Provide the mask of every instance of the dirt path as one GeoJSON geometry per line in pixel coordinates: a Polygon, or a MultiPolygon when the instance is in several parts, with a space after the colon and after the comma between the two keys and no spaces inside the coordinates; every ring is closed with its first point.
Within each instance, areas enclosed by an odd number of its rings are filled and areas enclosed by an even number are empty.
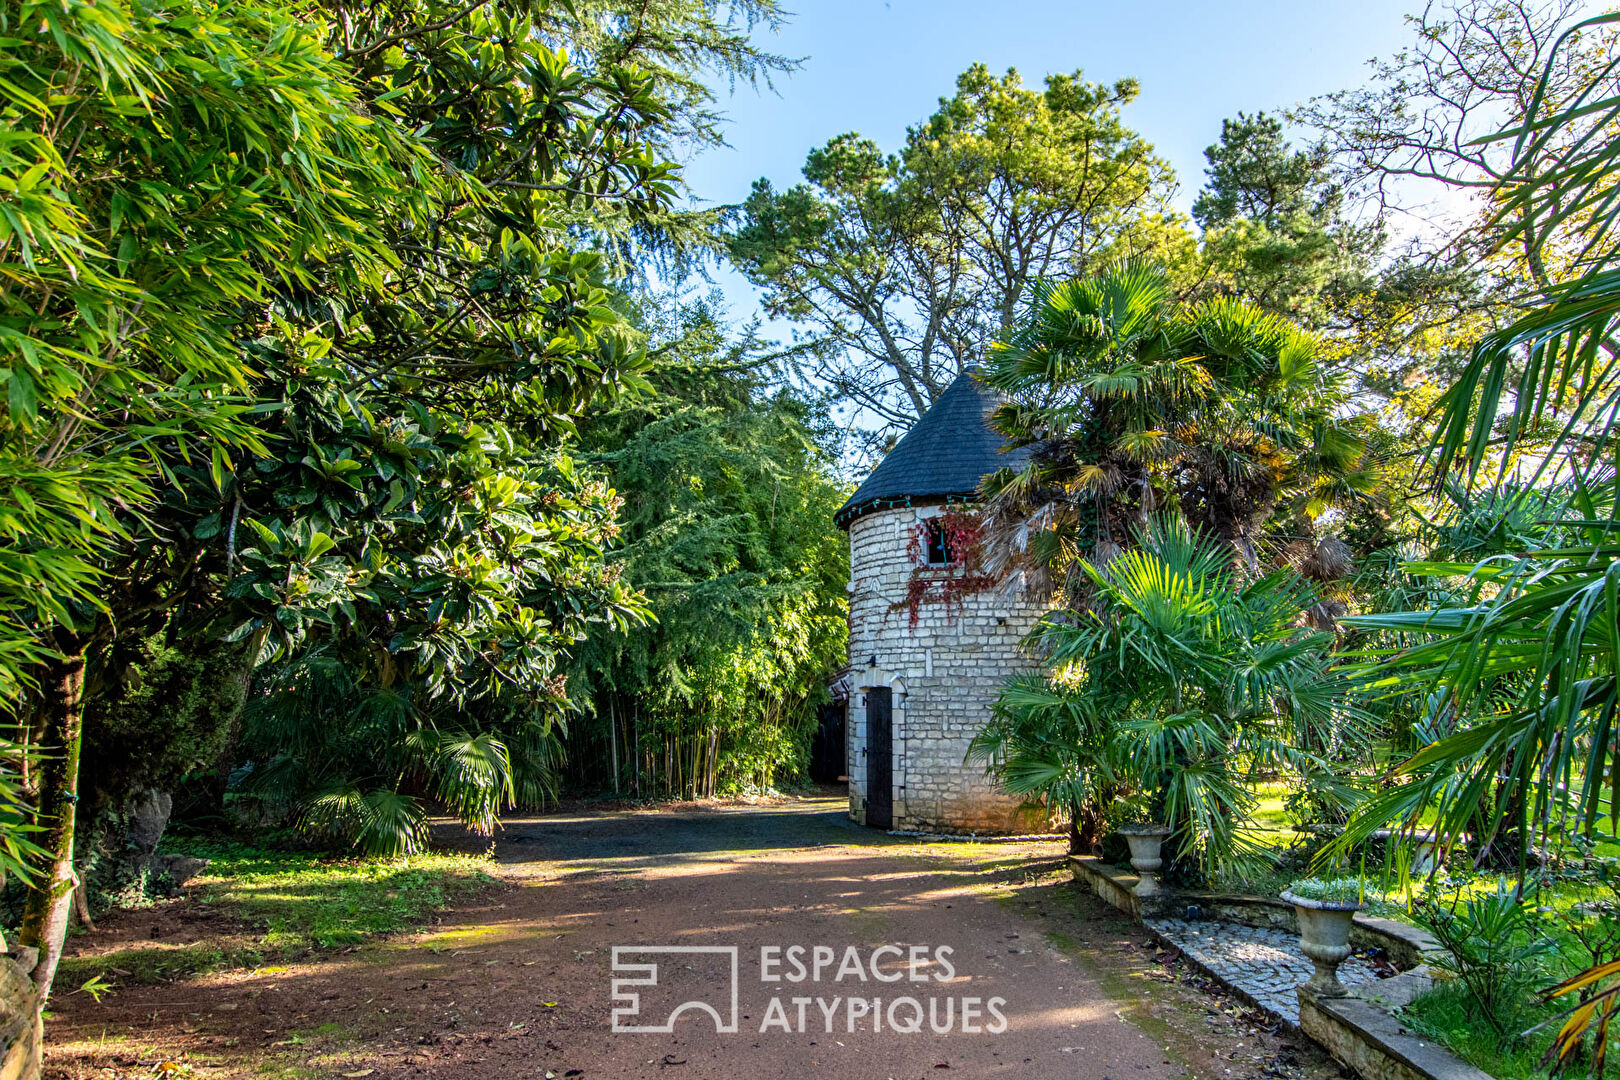
{"type": "Polygon", "coordinates": [[[51,1071],[70,1077],[150,1076],[155,1061],[181,1061],[200,1076],[535,1078],[649,1077],[730,1080],[914,1078],[939,1076],[1237,1080],[1250,1077],[1326,1079],[1337,1071],[1313,1050],[1260,1029],[1254,1015],[1202,992],[1151,951],[1136,928],[1070,885],[1059,844],[975,845],[903,842],[850,825],[839,802],[815,799],[785,806],[558,816],[509,821],[495,852],[504,886],[484,903],[450,912],[431,930],[293,966],[199,977],[167,985],[125,987],[98,1005],[77,994],[63,999],[48,1029],[51,1071]],[[613,947],[737,947],[737,1031],[718,1034],[716,1017],[695,1009],[682,1012],[670,1034],[614,1032],[614,980],[636,976],[622,965],[656,963],[658,985],[619,988],[639,995],[639,1012],[619,1018],[621,1025],[659,1025],[683,1001],[702,1001],[730,1021],[730,960],[727,952],[665,953],[626,951],[613,971],[613,947]],[[777,981],[761,979],[762,949],[782,949],[777,981]],[[791,946],[802,947],[806,978],[792,982],[791,946]],[[822,971],[811,979],[819,945],[822,971]]]}

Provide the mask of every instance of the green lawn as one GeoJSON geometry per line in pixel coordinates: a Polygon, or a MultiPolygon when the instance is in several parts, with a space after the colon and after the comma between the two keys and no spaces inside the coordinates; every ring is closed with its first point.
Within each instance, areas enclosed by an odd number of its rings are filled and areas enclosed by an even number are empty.
{"type": "Polygon", "coordinates": [[[376,936],[412,929],[456,900],[466,898],[492,882],[484,857],[426,854],[391,860],[336,858],[308,852],[269,851],[236,844],[183,840],[166,845],[164,850],[211,860],[183,903],[219,913],[241,924],[242,932],[211,935],[191,944],[147,944],[63,959],[61,980],[65,985],[80,986],[88,979],[153,981],[226,968],[254,967],[323,949],[360,943],[376,936]]]}
{"type": "MultiPolygon", "coordinates": [[[[1480,1019],[1477,1008],[1460,986],[1441,984],[1400,1011],[1402,1020],[1413,1032],[1444,1045],[1466,1061],[1499,1080],[1531,1080],[1547,1076],[1547,1070],[1541,1067],[1541,1058],[1552,1039],[1557,1025],[1534,1031],[1526,1037],[1521,1034],[1555,1015],[1559,1011],[1527,1000],[1523,1010],[1512,1017],[1507,1034],[1498,1033],[1480,1019]]],[[[1585,1080],[1586,1070],[1578,1067],[1571,1075],[1577,1080],[1585,1080]]],[[[1612,1075],[1615,1070],[1606,1067],[1604,1075],[1612,1075]]]]}
{"type": "Polygon", "coordinates": [[[1249,786],[1258,800],[1249,824],[1255,829],[1267,833],[1282,834],[1292,838],[1293,820],[1285,813],[1284,804],[1291,787],[1287,782],[1259,782],[1249,786]]]}
{"type": "Polygon", "coordinates": [[[370,936],[394,932],[419,924],[427,915],[491,882],[484,857],[426,854],[391,860],[336,859],[308,852],[265,851],[235,844],[178,843],[170,850],[210,860],[210,866],[200,881],[202,904],[223,906],[264,929],[264,944],[280,950],[355,944],[370,936]]]}

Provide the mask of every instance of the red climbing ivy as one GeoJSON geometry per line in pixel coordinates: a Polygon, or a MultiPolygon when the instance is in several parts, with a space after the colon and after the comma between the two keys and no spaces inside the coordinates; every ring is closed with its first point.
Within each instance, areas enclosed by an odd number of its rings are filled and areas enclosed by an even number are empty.
{"type": "Polygon", "coordinates": [[[947,507],[936,517],[916,521],[907,546],[907,554],[913,566],[905,597],[891,605],[890,611],[908,610],[910,628],[915,629],[918,623],[921,607],[926,604],[945,604],[948,612],[953,604],[959,614],[965,597],[986,591],[995,584],[995,578],[983,571],[981,533],[983,526],[982,518],[976,513],[963,508],[947,507]],[[943,564],[930,564],[927,559],[931,529],[936,525],[943,533],[947,561],[943,564]]]}

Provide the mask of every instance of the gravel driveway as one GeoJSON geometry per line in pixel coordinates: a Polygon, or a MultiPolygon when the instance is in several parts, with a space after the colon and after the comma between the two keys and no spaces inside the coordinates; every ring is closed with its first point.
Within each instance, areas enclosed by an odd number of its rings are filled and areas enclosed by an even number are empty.
{"type": "Polygon", "coordinates": [[[971,844],[918,842],[875,833],[849,823],[840,801],[822,798],[767,805],[562,814],[507,821],[494,850],[502,886],[482,902],[447,913],[434,929],[282,969],[219,974],[156,987],[131,987],[97,1008],[71,999],[52,1028],[53,1064],[65,1076],[106,1076],[106,1038],[144,1040],[153,1053],[187,1054],[197,1075],[500,1078],[662,1077],[672,1080],[878,1080],[945,1076],[1115,1079],[1332,1077],[1337,1071],[1314,1051],[1189,982],[1129,922],[1069,884],[1061,843],[971,844]]]}

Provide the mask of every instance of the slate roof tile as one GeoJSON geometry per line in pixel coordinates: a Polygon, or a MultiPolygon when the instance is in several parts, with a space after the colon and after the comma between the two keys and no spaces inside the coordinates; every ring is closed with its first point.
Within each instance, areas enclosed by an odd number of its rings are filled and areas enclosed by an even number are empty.
{"type": "Polygon", "coordinates": [[[983,477],[1003,467],[1018,467],[1029,457],[1027,447],[1003,452],[1004,438],[986,423],[997,402],[995,394],[965,372],[957,378],[885,457],[836,514],[833,522],[843,529],[859,515],[890,505],[929,505],[973,497],[983,477]]]}

